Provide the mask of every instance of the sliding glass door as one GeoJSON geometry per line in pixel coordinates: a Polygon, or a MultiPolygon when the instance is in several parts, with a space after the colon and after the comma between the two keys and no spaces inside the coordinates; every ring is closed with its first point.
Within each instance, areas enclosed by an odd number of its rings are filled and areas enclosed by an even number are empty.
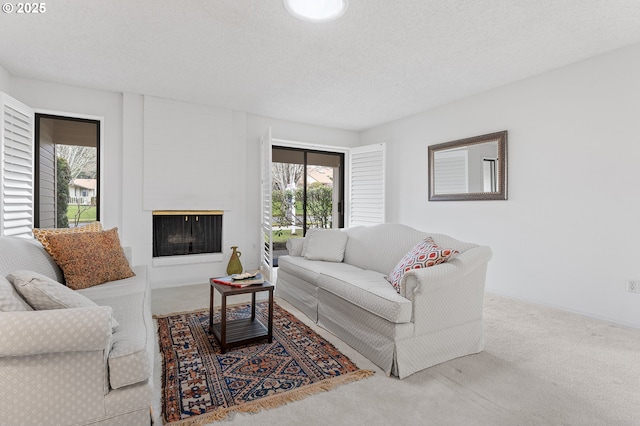
{"type": "Polygon", "coordinates": [[[344,228],[344,154],[340,153],[317,151],[305,149],[281,147],[272,147],[272,202],[274,253],[274,263],[277,264],[277,253],[285,251],[284,245],[289,238],[302,238],[310,228],[344,228]]]}

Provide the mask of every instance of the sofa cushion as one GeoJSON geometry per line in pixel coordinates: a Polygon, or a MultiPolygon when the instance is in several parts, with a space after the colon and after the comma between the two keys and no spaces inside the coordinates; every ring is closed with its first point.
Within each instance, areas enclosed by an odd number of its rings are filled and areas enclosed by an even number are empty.
{"type": "Polygon", "coordinates": [[[336,262],[342,262],[348,237],[347,234],[339,230],[327,229],[319,229],[307,236],[309,239],[304,256],[308,260],[336,262]]]}
{"type": "Polygon", "coordinates": [[[400,282],[404,274],[408,271],[414,269],[419,269],[434,266],[445,262],[453,255],[458,253],[458,251],[450,248],[443,248],[437,245],[431,237],[427,238],[415,245],[398,263],[391,272],[387,279],[400,294],[400,282]]]}
{"type": "Polygon", "coordinates": [[[144,295],[139,294],[134,297],[128,298],[125,303],[118,306],[116,312],[120,325],[113,335],[112,347],[108,357],[109,371],[109,383],[112,389],[116,389],[147,380],[151,375],[153,366],[147,347],[148,340],[147,329],[151,324],[146,324],[142,308],[144,295]]]}
{"type": "Polygon", "coordinates": [[[0,312],[30,311],[34,309],[16,292],[15,286],[4,277],[0,276],[0,312]]]}
{"type": "Polygon", "coordinates": [[[353,269],[346,271],[328,271],[320,275],[317,281],[318,287],[334,294],[345,300],[393,323],[406,323],[411,321],[412,315],[412,302],[399,295],[387,282],[383,274],[374,271],[353,269]]]}
{"type": "Polygon", "coordinates": [[[54,259],[63,270],[67,286],[73,289],[82,289],[107,282],[128,278],[134,275],[125,256],[118,237],[117,227],[107,231],[87,233],[72,233],[51,235],[47,236],[54,259]]]}
{"type": "Polygon", "coordinates": [[[150,378],[153,367],[154,328],[150,310],[150,284],[147,278],[146,268],[142,266],[133,267],[135,275],[129,278],[105,283],[101,285],[76,291],[100,305],[107,305],[112,307],[114,317],[119,321],[120,325],[113,335],[112,347],[108,357],[109,371],[109,385],[114,389],[145,381],[150,378]]]}
{"type": "Polygon", "coordinates": [[[95,222],[72,228],[34,228],[33,231],[34,236],[41,244],[50,255],[53,255],[51,251],[50,246],[48,240],[48,236],[66,233],[74,233],[95,232],[99,232],[103,230],[100,222],[95,222]]]}
{"type": "Polygon", "coordinates": [[[329,273],[332,271],[356,271],[361,270],[354,266],[343,263],[316,261],[307,260],[303,257],[287,256],[279,256],[279,269],[287,272],[294,276],[299,278],[312,284],[317,286],[317,280],[321,273],[329,273]]]}

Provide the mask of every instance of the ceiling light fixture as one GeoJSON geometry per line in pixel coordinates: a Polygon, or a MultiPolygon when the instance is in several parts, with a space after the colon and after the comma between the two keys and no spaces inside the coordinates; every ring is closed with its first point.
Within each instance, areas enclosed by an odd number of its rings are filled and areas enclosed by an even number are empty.
{"type": "Polygon", "coordinates": [[[284,0],[284,4],[287,10],[294,16],[299,19],[312,22],[325,22],[337,19],[344,14],[348,6],[348,0],[284,0]]]}

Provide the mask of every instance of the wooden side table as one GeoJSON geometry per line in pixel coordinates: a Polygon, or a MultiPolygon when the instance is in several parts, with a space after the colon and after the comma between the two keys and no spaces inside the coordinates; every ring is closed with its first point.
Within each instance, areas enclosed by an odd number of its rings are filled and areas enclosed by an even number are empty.
{"type": "Polygon", "coordinates": [[[271,283],[266,282],[241,288],[217,283],[210,279],[210,319],[209,333],[213,334],[221,346],[221,353],[225,353],[230,348],[259,341],[266,337],[271,344],[273,333],[273,303],[274,287],[271,283]],[[241,294],[251,294],[251,317],[233,320],[227,320],[227,297],[241,294]],[[256,319],[255,313],[256,301],[256,292],[269,291],[268,312],[268,325],[262,324],[260,320],[256,319]],[[215,290],[219,292],[221,296],[220,322],[213,324],[215,290]]]}

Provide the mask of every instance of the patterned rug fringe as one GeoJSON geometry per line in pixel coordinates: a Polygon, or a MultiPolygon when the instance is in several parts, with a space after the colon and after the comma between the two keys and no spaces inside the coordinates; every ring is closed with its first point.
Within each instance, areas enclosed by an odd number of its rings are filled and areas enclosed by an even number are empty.
{"type": "Polygon", "coordinates": [[[214,421],[222,420],[232,413],[257,413],[263,410],[276,408],[285,404],[303,399],[311,395],[331,390],[336,387],[343,384],[363,379],[374,375],[374,372],[369,370],[359,370],[341,376],[328,379],[322,381],[297,390],[278,395],[273,396],[231,407],[221,409],[201,415],[192,417],[176,422],[164,423],[165,425],[174,426],[201,426],[214,421]]]}

